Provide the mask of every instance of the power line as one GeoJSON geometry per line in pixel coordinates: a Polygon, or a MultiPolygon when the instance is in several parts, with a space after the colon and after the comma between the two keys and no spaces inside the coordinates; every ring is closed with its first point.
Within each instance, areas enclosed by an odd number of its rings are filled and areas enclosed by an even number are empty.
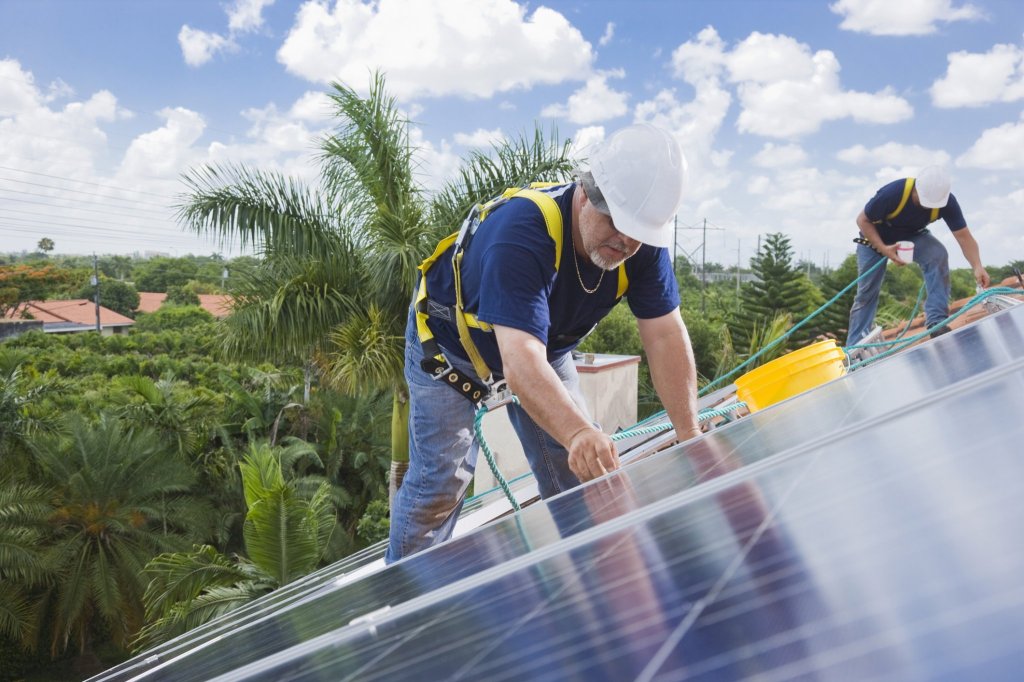
{"type": "MultiPolygon", "coordinates": [[[[167,204],[160,204],[153,202],[149,202],[138,200],[126,199],[114,196],[99,194],[76,189],[59,187],[10,178],[0,177],[0,180],[26,185],[58,190],[62,192],[68,192],[103,198],[108,200],[121,201],[136,203],[164,208],[168,208],[167,204]]],[[[126,192],[131,190],[122,190],[126,192]]]]}
{"type": "Polygon", "coordinates": [[[5,170],[71,182],[93,186],[119,190],[148,195],[160,198],[169,198],[164,195],[148,192],[141,190],[134,190],[127,188],[113,185],[98,183],[33,171],[26,170],[0,165],[0,169],[5,170]]]}
{"type": "MultiPolygon", "coordinates": [[[[51,202],[44,202],[27,199],[22,199],[9,197],[5,197],[3,201],[43,206],[58,209],[67,209],[73,211],[81,211],[106,215],[114,215],[128,218],[145,220],[145,217],[107,210],[92,209],[72,204],[59,204],[51,202]]],[[[28,192],[19,193],[24,196],[31,196],[52,199],[56,198],[49,195],[39,194],[28,192]]],[[[158,212],[145,209],[133,209],[129,207],[118,207],[127,210],[145,211],[155,216],[161,216],[158,212]]],[[[0,192],[14,192],[14,190],[10,190],[0,187],[0,192]]]]}

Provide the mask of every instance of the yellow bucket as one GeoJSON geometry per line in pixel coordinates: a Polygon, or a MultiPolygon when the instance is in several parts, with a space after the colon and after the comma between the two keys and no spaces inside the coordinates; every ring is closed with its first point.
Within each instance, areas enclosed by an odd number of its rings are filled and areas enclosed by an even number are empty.
{"type": "Polygon", "coordinates": [[[833,339],[815,343],[787,354],[750,371],[736,379],[737,397],[746,404],[751,413],[762,409],[844,375],[846,371],[844,353],[833,339]]]}

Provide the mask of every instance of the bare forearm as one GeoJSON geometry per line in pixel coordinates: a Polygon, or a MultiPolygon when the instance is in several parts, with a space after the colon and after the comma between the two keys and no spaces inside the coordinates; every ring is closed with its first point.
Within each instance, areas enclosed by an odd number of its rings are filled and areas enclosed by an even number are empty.
{"type": "Polygon", "coordinates": [[[640,324],[640,333],[646,351],[655,388],[681,440],[697,435],[699,431],[697,400],[697,381],[694,356],[689,336],[677,310],[670,315],[656,321],[645,321],[640,324]]]}
{"type": "Polygon", "coordinates": [[[536,423],[567,449],[573,436],[580,431],[593,425],[573,400],[554,371],[546,360],[546,351],[542,345],[539,349],[526,347],[513,347],[503,354],[505,377],[511,389],[519,399],[521,405],[536,423]]]}
{"type": "Polygon", "coordinates": [[[568,467],[582,481],[588,481],[619,468],[618,454],[614,443],[609,436],[593,426],[583,406],[577,405],[547,360],[546,347],[538,338],[520,330],[496,325],[495,332],[502,358],[505,377],[521,404],[532,420],[566,449],[568,467]]]}

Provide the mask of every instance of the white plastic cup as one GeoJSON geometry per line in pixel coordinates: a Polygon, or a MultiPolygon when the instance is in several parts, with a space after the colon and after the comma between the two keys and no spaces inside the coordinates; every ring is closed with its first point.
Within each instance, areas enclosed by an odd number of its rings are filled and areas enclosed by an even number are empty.
{"type": "Polygon", "coordinates": [[[913,262],[914,248],[914,243],[911,241],[897,241],[897,254],[900,259],[906,263],[913,262]]]}

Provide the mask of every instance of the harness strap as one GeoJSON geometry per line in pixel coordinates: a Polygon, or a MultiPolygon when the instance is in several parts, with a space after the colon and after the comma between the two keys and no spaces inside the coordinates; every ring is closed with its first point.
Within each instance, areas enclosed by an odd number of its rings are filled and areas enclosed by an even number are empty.
{"type": "MultiPolygon", "coordinates": [[[[561,210],[554,199],[542,190],[560,183],[534,183],[526,188],[510,188],[497,197],[483,204],[476,204],[458,231],[442,240],[431,255],[419,265],[420,276],[415,305],[417,332],[425,354],[421,367],[436,379],[442,379],[476,404],[487,394],[494,377],[470,335],[470,327],[487,332],[493,331],[493,326],[478,319],[476,315],[465,311],[461,279],[461,264],[465,251],[481,223],[494,209],[513,198],[521,197],[530,200],[540,209],[549,236],[555,244],[554,264],[555,272],[559,270],[563,246],[563,224],[561,210]],[[483,384],[455,369],[444,355],[427,322],[429,316],[455,323],[461,344],[483,384]],[[452,264],[455,298],[455,306],[440,304],[430,299],[426,287],[426,273],[448,248],[452,248],[452,264]]],[[[628,278],[623,264],[619,266],[616,299],[622,298],[628,288],[628,278]]]]}
{"type": "MultiPolygon", "coordinates": [[[[915,184],[915,178],[910,177],[906,178],[901,199],[896,209],[887,215],[884,220],[885,221],[890,221],[899,215],[905,207],[910,197],[915,184]]],[[[940,208],[931,208],[929,223],[934,222],[938,220],[940,208]]],[[[875,223],[884,222],[880,220],[875,223]]]]}

